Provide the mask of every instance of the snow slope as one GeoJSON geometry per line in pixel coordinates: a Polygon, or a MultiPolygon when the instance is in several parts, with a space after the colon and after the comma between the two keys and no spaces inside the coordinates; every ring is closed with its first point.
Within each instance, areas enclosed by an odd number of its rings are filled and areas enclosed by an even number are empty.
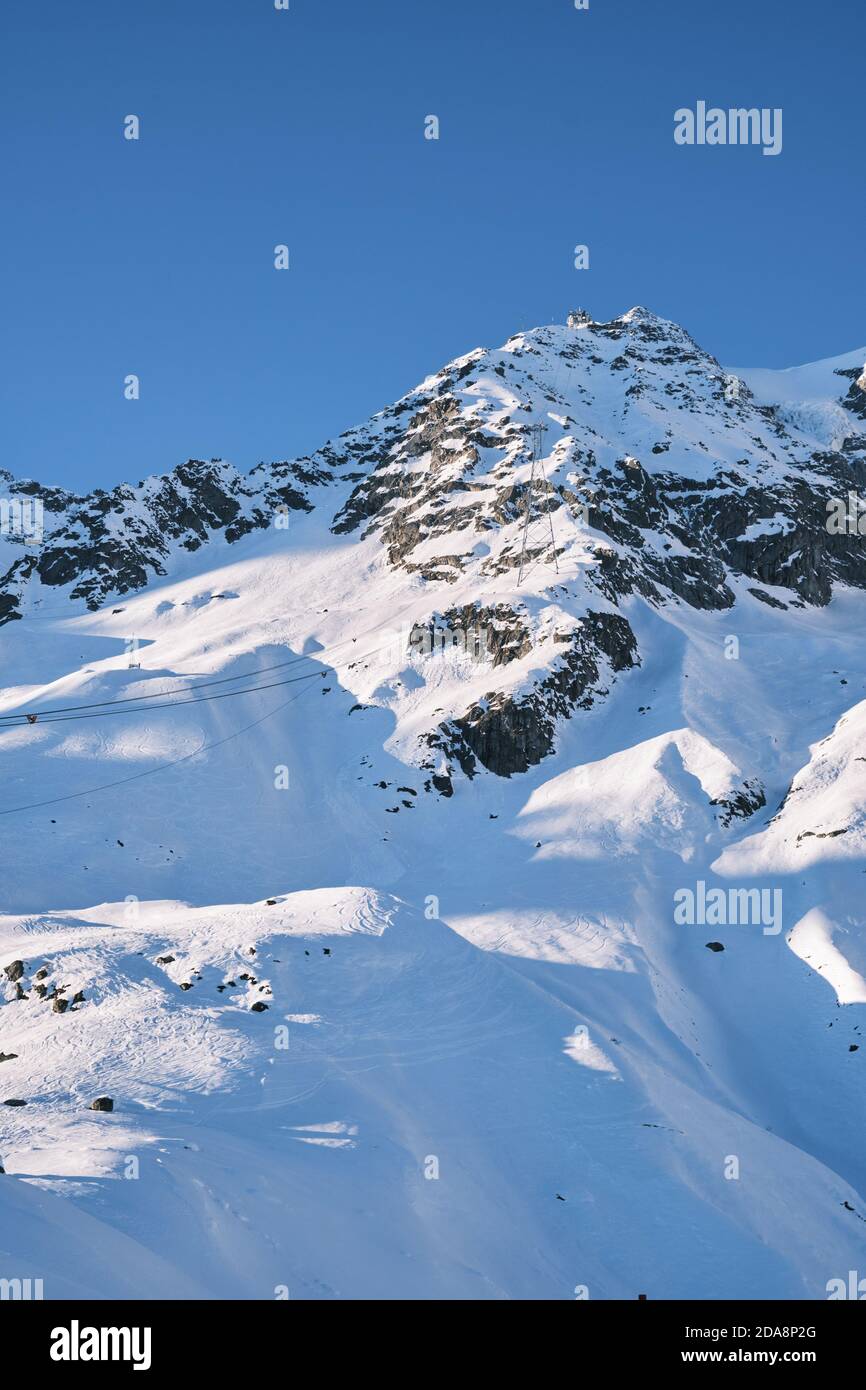
{"type": "Polygon", "coordinates": [[[781,370],[759,369],[738,369],[734,374],[746,383],[757,400],[779,408],[779,416],[792,426],[812,435],[821,444],[830,445],[842,440],[850,426],[850,415],[846,415],[840,400],[848,380],[857,383],[864,375],[865,347],[829,359],[781,370]]]}

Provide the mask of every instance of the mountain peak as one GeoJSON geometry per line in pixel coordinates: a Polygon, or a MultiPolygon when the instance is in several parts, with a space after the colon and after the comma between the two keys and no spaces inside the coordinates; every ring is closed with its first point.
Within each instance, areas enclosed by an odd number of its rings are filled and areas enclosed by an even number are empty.
{"type": "Polygon", "coordinates": [[[538,583],[553,556],[582,583],[615,603],[634,586],[663,600],[664,590],[700,607],[727,607],[734,603],[733,574],[796,592],[800,601],[827,603],[833,576],[866,587],[858,550],[825,535],[827,497],[846,494],[851,463],[866,451],[861,367],[836,365],[819,376],[829,406],[816,408],[811,375],[787,374],[789,391],[808,390],[808,407],[753,390],[753,380],[730,375],[679,326],[639,304],[606,323],[580,307],[569,312],[567,325],[544,325],[515,334],[498,349],[477,348],[453,360],[371,419],[322,445],[311,457],[261,464],[243,477],[224,459],[190,459],[161,475],[81,498],[34,484],[9,484],[10,496],[26,492],[44,503],[44,536],[0,535],[0,625],[24,614],[46,585],[92,607],[146,585],[181,556],[217,539],[232,545],[248,534],[311,512],[331,533],[376,541],[385,563],[436,587],[516,577],[523,564],[526,503],[540,507],[531,489],[530,421],[546,422],[544,488],[556,520],[556,541],[530,527],[529,538],[538,544],[538,583]],[[839,551],[827,565],[828,546],[839,551]]]}
{"type": "MultiPolygon", "coordinates": [[[[611,322],[626,324],[664,325],[679,328],[680,326],[658,315],[644,305],[635,305],[627,311],[615,318],[611,322]]],[[[573,328],[594,325],[603,321],[595,320],[589,311],[581,307],[569,311],[566,321],[566,327],[573,328]]]]}
{"type": "Polygon", "coordinates": [[[636,305],[619,317],[622,322],[638,322],[667,323],[672,321],[663,318],[652,311],[644,305],[636,305]]]}

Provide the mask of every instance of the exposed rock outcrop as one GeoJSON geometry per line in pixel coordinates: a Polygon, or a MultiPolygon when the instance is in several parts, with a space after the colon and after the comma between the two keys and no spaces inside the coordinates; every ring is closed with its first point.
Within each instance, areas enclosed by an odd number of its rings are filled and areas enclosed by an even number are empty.
{"type": "Polygon", "coordinates": [[[467,777],[475,775],[478,764],[502,777],[526,771],[553,750],[558,719],[568,719],[576,709],[588,708],[608,691],[601,681],[604,668],[613,675],[639,664],[636,640],[628,622],[620,613],[588,612],[583,623],[572,636],[570,648],[556,663],[550,674],[524,695],[496,693],[478,703],[460,717],[444,723],[428,737],[428,744],[455,759],[467,777]]]}

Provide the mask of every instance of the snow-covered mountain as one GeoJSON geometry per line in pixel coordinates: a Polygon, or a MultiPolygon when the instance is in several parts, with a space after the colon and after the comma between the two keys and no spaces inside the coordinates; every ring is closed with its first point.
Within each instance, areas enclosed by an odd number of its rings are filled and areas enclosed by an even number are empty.
{"type": "Polygon", "coordinates": [[[866,611],[866,550],[856,499],[866,496],[866,348],[789,372],[725,369],[676,325],[639,308],[604,324],[582,313],[456,360],[375,417],[309,456],[237,473],[228,463],[191,461],[163,476],[82,497],[0,473],[0,829],[4,849],[0,887],[0,1277],[43,1277],[47,1296],[389,1298],[826,1297],[827,1283],[866,1262],[862,1006],[866,1001],[866,949],[859,900],[866,872],[866,661],[857,639],[866,611]]]}

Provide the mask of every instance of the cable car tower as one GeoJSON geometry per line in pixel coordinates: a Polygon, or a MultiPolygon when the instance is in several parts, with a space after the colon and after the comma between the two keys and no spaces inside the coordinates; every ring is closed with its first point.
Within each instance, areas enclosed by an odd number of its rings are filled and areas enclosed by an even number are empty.
{"type": "Polygon", "coordinates": [[[547,480],[543,459],[543,437],[548,427],[540,420],[530,426],[530,435],[532,443],[532,465],[524,512],[524,521],[517,584],[521,584],[526,574],[533,566],[536,560],[532,558],[531,541],[541,545],[544,550],[550,545],[555,570],[559,574],[551,505],[551,487],[547,480]]]}

